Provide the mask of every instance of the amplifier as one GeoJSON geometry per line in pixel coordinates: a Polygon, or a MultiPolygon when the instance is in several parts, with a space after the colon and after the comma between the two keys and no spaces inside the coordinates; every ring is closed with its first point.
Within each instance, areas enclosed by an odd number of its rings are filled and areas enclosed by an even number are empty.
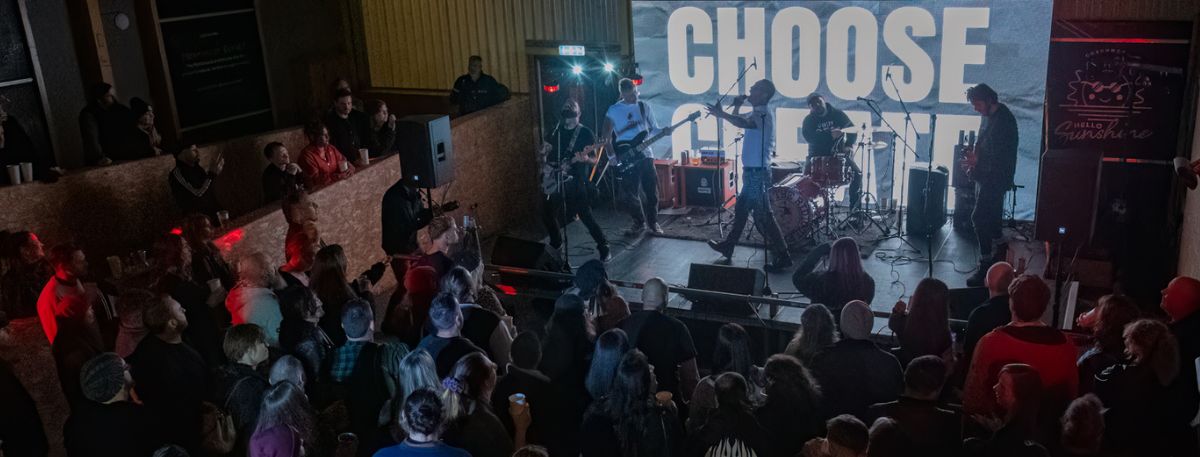
{"type": "Polygon", "coordinates": [[[734,193],[734,188],[731,162],[726,161],[718,165],[687,165],[679,167],[680,191],[683,206],[712,207],[719,207],[724,203],[727,207],[733,205],[734,200],[730,198],[734,193]]]}
{"type": "Polygon", "coordinates": [[[725,151],[717,149],[701,149],[699,152],[701,159],[701,163],[705,165],[716,165],[725,161],[725,151]]]}

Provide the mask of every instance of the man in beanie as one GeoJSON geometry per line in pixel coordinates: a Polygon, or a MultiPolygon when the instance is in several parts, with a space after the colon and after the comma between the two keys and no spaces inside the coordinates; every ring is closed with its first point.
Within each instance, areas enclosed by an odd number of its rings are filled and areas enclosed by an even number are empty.
{"type": "Polygon", "coordinates": [[[69,456],[119,457],[148,455],[163,443],[154,429],[155,425],[145,408],[131,400],[132,378],[124,361],[116,353],[104,352],[94,357],[83,365],[78,381],[86,400],[73,410],[64,427],[64,445],[69,456]]]}
{"type": "Polygon", "coordinates": [[[429,312],[429,319],[437,330],[436,333],[428,335],[421,340],[416,348],[428,351],[435,362],[439,379],[447,377],[460,358],[473,352],[485,352],[460,335],[464,320],[459,304],[451,294],[442,293],[433,299],[429,312]]]}
{"type": "MultiPolygon", "coordinates": [[[[643,352],[654,367],[658,385],[658,390],[671,392],[676,398],[685,400],[689,399],[699,381],[699,377],[696,359],[697,352],[688,328],[679,320],[665,314],[667,306],[667,291],[665,287],[654,287],[649,290],[659,292],[656,296],[644,297],[643,310],[633,313],[617,326],[627,333],[631,347],[635,347],[643,352]]],[[[660,278],[651,278],[647,283],[666,283],[660,278]]]]}
{"type": "MultiPolygon", "coordinates": [[[[16,375],[12,365],[0,358],[0,407],[3,411],[0,415],[0,454],[7,456],[45,456],[48,452],[48,443],[36,405],[30,395],[16,375]]],[[[8,327],[9,321],[5,313],[0,310],[0,347],[8,346],[10,338],[8,327]]]]}
{"type": "Polygon", "coordinates": [[[1078,384],[1078,371],[1076,365],[1078,349],[1064,333],[1048,326],[1041,321],[1051,295],[1050,290],[1040,278],[1032,275],[1022,275],[1013,281],[1009,289],[1012,322],[993,331],[981,338],[974,352],[964,390],[963,406],[964,416],[992,416],[998,407],[991,387],[996,384],[1001,368],[1008,364],[1020,363],[1032,366],[1040,374],[1045,394],[1043,409],[1048,417],[1059,417],[1071,400],[1077,396],[1078,384]]]}
{"type": "Polygon", "coordinates": [[[80,375],[83,365],[99,353],[106,351],[96,324],[95,315],[90,304],[80,295],[69,295],[56,303],[57,307],[54,311],[56,316],[57,335],[52,346],[52,353],[63,392],[72,410],[85,400],[79,384],[80,375]]]}
{"type": "Polygon", "coordinates": [[[811,372],[816,378],[825,397],[826,415],[850,414],[862,418],[871,405],[898,400],[903,388],[903,379],[901,366],[895,356],[881,349],[870,340],[874,323],[874,315],[865,302],[854,300],[846,304],[840,313],[841,339],[833,345],[814,356],[811,372]]]}

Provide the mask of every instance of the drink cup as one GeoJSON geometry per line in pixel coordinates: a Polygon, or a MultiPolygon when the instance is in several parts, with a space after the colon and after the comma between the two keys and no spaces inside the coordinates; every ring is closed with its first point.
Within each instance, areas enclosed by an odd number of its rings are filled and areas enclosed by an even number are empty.
{"type": "Polygon", "coordinates": [[[120,278],[123,273],[122,266],[122,262],[119,256],[113,255],[106,258],[111,273],[114,278],[120,278]]]}
{"type": "Polygon", "coordinates": [[[33,175],[33,164],[30,162],[21,162],[19,165],[22,177],[22,182],[31,182],[34,180],[33,175]]]}
{"type": "Polygon", "coordinates": [[[221,210],[216,213],[218,221],[218,226],[225,227],[230,217],[229,212],[225,210],[221,210]]]}
{"type": "Polygon", "coordinates": [[[525,394],[521,393],[515,393],[509,396],[510,407],[509,410],[510,414],[514,416],[518,416],[524,413],[528,407],[525,394]]]}
{"type": "Polygon", "coordinates": [[[673,397],[672,393],[668,391],[660,391],[655,394],[656,402],[661,406],[667,406],[671,404],[673,397]]]}
{"type": "Polygon", "coordinates": [[[339,171],[343,172],[347,171],[349,167],[349,163],[344,161],[339,163],[339,171]]]}
{"type": "Polygon", "coordinates": [[[346,432],[338,435],[337,440],[337,447],[334,453],[335,457],[351,457],[357,454],[357,452],[359,441],[358,437],[353,433],[346,432]]]}
{"type": "Polygon", "coordinates": [[[219,278],[215,278],[207,281],[207,284],[211,292],[216,292],[222,287],[221,282],[219,278]]]}
{"type": "Polygon", "coordinates": [[[11,184],[16,185],[21,183],[20,168],[18,165],[9,165],[5,167],[11,184]]]}
{"type": "Polygon", "coordinates": [[[358,149],[359,161],[361,164],[365,165],[369,164],[369,150],[365,148],[358,149]]]}

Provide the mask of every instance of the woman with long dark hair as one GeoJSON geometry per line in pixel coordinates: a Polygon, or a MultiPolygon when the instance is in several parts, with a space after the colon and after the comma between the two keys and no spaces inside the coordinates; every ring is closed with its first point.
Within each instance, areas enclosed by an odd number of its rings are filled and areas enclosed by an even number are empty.
{"type": "Polygon", "coordinates": [[[953,364],[951,347],[953,343],[949,328],[949,290],[947,285],[938,279],[926,278],[919,282],[911,298],[911,305],[901,301],[897,302],[889,319],[888,324],[900,341],[899,360],[903,367],[912,359],[925,355],[932,355],[946,358],[948,364],[953,364]]]}
{"type": "Polygon", "coordinates": [[[715,383],[716,410],[703,426],[688,436],[686,455],[692,456],[713,455],[771,455],[769,435],[753,414],[753,408],[749,396],[749,382],[741,375],[734,372],[726,372],[716,378],[715,383]]]}
{"type": "Polygon", "coordinates": [[[812,303],[824,304],[831,310],[834,316],[839,316],[841,308],[851,300],[860,300],[870,304],[876,290],[874,281],[863,269],[859,247],[854,239],[845,236],[832,243],[819,246],[810,252],[793,275],[793,283],[799,291],[811,299],[812,303]],[[828,254],[828,265],[824,271],[814,272],[815,266],[828,254]]]}
{"type": "Polygon", "coordinates": [[[370,281],[360,276],[353,286],[347,278],[347,259],[343,249],[338,243],[322,247],[317,253],[309,275],[310,279],[309,287],[313,290],[326,308],[326,313],[319,324],[337,346],[344,343],[346,339],[344,331],[341,326],[342,308],[351,300],[360,298],[373,304],[373,296],[370,291],[370,281]]]}
{"type": "MultiPolygon", "coordinates": [[[[444,391],[442,396],[445,407],[446,432],[444,438],[447,444],[464,449],[475,457],[509,457],[515,448],[513,438],[491,409],[491,397],[497,382],[496,366],[481,353],[474,352],[461,358],[455,365],[450,376],[443,380],[444,391]]],[[[525,446],[524,432],[530,423],[517,421],[516,441],[517,447],[525,446]]]]}
{"type": "Polygon", "coordinates": [[[776,354],[767,359],[764,370],[766,401],[755,413],[759,421],[766,429],[772,441],[775,456],[790,456],[800,452],[807,441],[821,435],[823,427],[821,407],[821,391],[815,380],[804,365],[797,358],[784,354],[776,354]]]}
{"type": "Polygon", "coordinates": [[[612,385],[614,376],[623,357],[631,349],[626,333],[619,328],[606,331],[597,338],[590,366],[585,383],[588,393],[593,400],[599,399],[608,393],[612,385]]]}
{"type": "MultiPolygon", "coordinates": [[[[460,304],[464,320],[461,332],[462,336],[487,352],[489,358],[502,367],[510,363],[509,355],[513,337],[506,324],[497,313],[483,308],[476,304],[478,289],[475,279],[465,267],[455,266],[444,275],[441,281],[441,291],[455,296],[460,304]]],[[[432,323],[427,323],[427,331],[432,331],[432,323]]]]}
{"type": "Polygon", "coordinates": [[[249,457],[262,457],[316,455],[320,447],[316,416],[303,391],[298,387],[288,382],[282,382],[269,389],[263,398],[254,432],[250,439],[249,457]]]}
{"type": "Polygon", "coordinates": [[[994,431],[989,438],[970,438],[963,442],[964,455],[992,457],[1005,457],[1027,455],[1049,455],[1039,442],[1047,442],[1043,432],[1049,425],[1043,422],[1041,404],[1045,389],[1037,370],[1028,364],[1007,364],[1000,371],[997,382],[993,389],[999,409],[999,416],[989,418],[977,417],[973,419],[994,431]]]}
{"type": "Polygon", "coordinates": [[[1092,333],[1095,343],[1079,359],[1077,363],[1079,371],[1079,391],[1081,395],[1094,391],[1095,377],[1109,367],[1125,362],[1125,346],[1123,334],[1124,328],[1139,318],[1139,310],[1135,304],[1123,295],[1105,295],[1099,299],[1096,322],[1092,325],[1092,333]]]}
{"type": "Polygon", "coordinates": [[[761,386],[754,381],[760,378],[761,369],[753,365],[753,357],[748,334],[742,326],[734,323],[727,323],[719,328],[712,356],[712,374],[700,380],[690,397],[688,421],[686,425],[689,432],[694,432],[705,423],[710,416],[716,412],[716,400],[715,395],[716,379],[724,373],[730,372],[739,374],[748,381],[749,398],[752,405],[757,406],[763,401],[761,386]]]}
{"type": "Polygon", "coordinates": [[[681,429],[674,403],[660,404],[654,397],[656,386],[652,368],[641,351],[632,348],[622,359],[609,393],[592,404],[585,415],[580,434],[582,456],[587,457],[612,457],[681,456],[679,441],[681,429]]]}
{"type": "Polygon", "coordinates": [[[828,307],[821,304],[814,304],[805,308],[802,313],[800,326],[795,335],[786,347],[784,352],[798,359],[805,364],[811,364],[814,357],[821,351],[837,342],[837,329],[834,317],[828,307]]]}

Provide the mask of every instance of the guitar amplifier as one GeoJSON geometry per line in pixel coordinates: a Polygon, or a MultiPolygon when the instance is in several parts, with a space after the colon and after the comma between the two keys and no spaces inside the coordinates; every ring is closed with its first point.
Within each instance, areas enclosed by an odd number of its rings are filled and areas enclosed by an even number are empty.
{"type": "Polygon", "coordinates": [[[654,162],[657,179],[658,209],[677,208],[681,206],[681,200],[679,194],[679,167],[677,162],[673,160],[661,159],[655,159],[654,162]]]}
{"type": "Polygon", "coordinates": [[[699,151],[701,158],[701,164],[708,165],[716,165],[725,161],[725,151],[718,149],[702,149],[699,151]]]}
{"type": "Polygon", "coordinates": [[[963,144],[954,145],[953,161],[952,163],[951,184],[953,188],[973,188],[974,184],[967,175],[961,163],[964,159],[967,146],[963,144]]]}
{"type": "Polygon", "coordinates": [[[727,208],[734,204],[735,199],[730,198],[734,193],[734,186],[732,174],[732,162],[725,161],[718,165],[687,165],[679,167],[680,187],[680,194],[683,206],[719,207],[724,203],[727,208]]]}

